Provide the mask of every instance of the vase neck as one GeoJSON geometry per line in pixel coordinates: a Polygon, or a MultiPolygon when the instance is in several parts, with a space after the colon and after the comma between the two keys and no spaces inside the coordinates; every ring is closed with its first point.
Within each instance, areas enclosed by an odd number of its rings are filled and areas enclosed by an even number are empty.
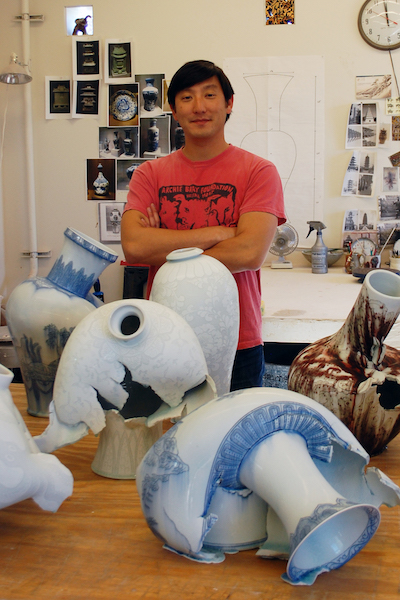
{"type": "Polygon", "coordinates": [[[52,283],[65,290],[75,295],[85,298],[93,285],[105,268],[116,260],[118,255],[109,248],[87,236],[69,228],[64,232],[65,238],[61,254],[57,259],[47,277],[52,283]]]}

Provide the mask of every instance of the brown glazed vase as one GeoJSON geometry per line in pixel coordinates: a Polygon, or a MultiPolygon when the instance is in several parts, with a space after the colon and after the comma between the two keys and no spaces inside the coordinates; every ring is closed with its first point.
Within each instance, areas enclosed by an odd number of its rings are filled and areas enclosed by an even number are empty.
{"type": "Polygon", "coordinates": [[[370,455],[379,454],[400,431],[400,351],[383,343],[400,312],[400,276],[387,270],[375,270],[367,274],[358,297],[346,321],[336,334],[317,341],[306,347],[294,360],[289,371],[288,388],[315,400],[333,412],[351,431],[370,455]]]}

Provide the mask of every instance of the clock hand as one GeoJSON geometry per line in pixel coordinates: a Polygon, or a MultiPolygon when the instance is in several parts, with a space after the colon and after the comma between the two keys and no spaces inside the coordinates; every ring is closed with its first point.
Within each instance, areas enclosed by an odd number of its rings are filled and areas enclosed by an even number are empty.
{"type": "MultiPolygon", "coordinates": [[[[399,24],[388,17],[388,13],[386,13],[386,19],[389,26],[389,21],[394,24],[397,25],[399,24]]],[[[374,14],[378,16],[383,16],[383,13],[378,13],[374,11],[370,11],[374,14]]]]}
{"type": "Polygon", "coordinates": [[[384,3],[385,11],[387,24],[389,27],[389,19],[388,14],[387,3],[385,0],[384,3]]]}

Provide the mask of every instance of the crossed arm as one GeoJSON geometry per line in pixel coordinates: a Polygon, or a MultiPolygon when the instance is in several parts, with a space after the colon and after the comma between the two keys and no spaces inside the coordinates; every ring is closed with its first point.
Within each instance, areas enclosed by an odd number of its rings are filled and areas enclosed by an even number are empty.
{"type": "Polygon", "coordinates": [[[247,212],[240,217],[236,228],[220,226],[207,227],[187,230],[170,230],[159,227],[159,217],[153,204],[145,215],[136,210],[130,210],[124,213],[121,225],[121,235],[123,251],[128,262],[134,264],[145,264],[155,266],[160,266],[165,262],[167,254],[172,251],[180,248],[197,247],[202,249],[204,253],[217,259],[221,262],[233,273],[249,270],[256,270],[261,267],[274,236],[278,222],[278,218],[270,213],[258,212],[247,212]]]}

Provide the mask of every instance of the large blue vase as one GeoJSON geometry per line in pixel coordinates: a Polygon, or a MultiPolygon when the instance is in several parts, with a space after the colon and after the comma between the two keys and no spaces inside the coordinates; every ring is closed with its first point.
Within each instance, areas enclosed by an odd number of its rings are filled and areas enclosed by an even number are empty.
{"type": "Polygon", "coordinates": [[[6,319],[19,361],[28,401],[28,413],[35,416],[47,416],[49,404],[52,399],[54,380],[62,351],[71,333],[80,320],[102,303],[90,291],[102,271],[119,256],[111,249],[74,229],[68,227],[64,233],[65,238],[62,250],[47,277],[37,277],[29,278],[14,289],[9,298],[6,307],[6,319]]]}

